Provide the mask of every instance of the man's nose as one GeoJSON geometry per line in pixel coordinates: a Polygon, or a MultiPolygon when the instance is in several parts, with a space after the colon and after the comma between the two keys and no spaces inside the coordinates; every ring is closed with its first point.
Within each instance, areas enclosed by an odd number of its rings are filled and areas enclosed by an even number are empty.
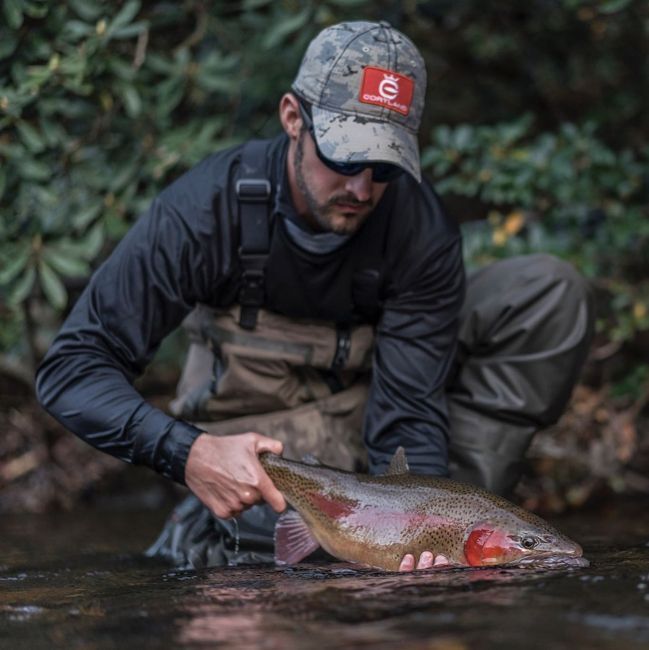
{"type": "Polygon", "coordinates": [[[345,185],[345,189],[352,194],[353,194],[356,200],[364,202],[370,200],[372,195],[372,171],[369,167],[355,175],[347,177],[345,185]]]}

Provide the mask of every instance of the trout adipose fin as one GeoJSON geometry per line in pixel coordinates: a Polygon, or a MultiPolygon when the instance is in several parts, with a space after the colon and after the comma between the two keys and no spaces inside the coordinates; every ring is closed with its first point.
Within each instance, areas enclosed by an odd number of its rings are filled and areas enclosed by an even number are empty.
{"type": "Polygon", "coordinates": [[[287,510],[280,515],[275,528],[275,558],[276,564],[294,564],[299,562],[314,551],[320,546],[310,531],[300,514],[294,510],[287,510]]]}

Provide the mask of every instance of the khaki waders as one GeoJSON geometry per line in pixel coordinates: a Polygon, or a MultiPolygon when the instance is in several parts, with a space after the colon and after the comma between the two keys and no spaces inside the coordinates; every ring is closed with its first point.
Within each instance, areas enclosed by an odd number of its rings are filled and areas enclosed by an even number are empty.
{"type": "MultiPolygon", "coordinates": [[[[568,264],[548,255],[529,255],[496,262],[469,276],[465,303],[461,311],[457,360],[446,388],[450,420],[449,455],[451,477],[506,494],[513,489],[521,473],[524,455],[535,432],[555,422],[565,407],[587,354],[593,329],[592,301],[586,281],[568,264]]],[[[185,323],[192,343],[171,412],[211,433],[222,435],[254,431],[282,440],[287,457],[298,459],[310,452],[329,465],[357,471],[366,465],[361,428],[370,379],[373,336],[370,325],[352,329],[348,359],[337,385],[333,388],[330,370],[338,349],[334,325],[293,320],[261,310],[255,331],[243,330],[238,324],[238,307],[223,313],[202,307],[194,311],[185,323]]],[[[260,533],[262,519],[274,520],[263,507],[255,507],[237,519],[251,532],[247,549],[242,549],[238,520],[218,521],[195,498],[181,505],[149,553],[164,555],[185,567],[267,560],[273,544],[260,533]]]]}

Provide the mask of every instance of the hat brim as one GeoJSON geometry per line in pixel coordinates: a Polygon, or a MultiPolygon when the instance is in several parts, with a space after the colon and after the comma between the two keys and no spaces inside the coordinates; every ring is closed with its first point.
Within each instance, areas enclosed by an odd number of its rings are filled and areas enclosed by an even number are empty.
{"type": "Polygon", "coordinates": [[[321,153],[326,157],[337,162],[384,162],[397,165],[412,175],[417,181],[421,182],[419,149],[416,135],[401,126],[389,122],[372,120],[366,117],[346,114],[312,106],[312,116],[316,141],[321,153]]]}

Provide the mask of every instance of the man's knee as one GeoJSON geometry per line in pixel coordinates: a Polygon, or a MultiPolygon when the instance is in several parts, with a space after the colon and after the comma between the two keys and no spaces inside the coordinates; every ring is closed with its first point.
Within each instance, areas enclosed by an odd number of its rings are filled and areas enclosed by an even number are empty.
{"type": "Polygon", "coordinates": [[[469,278],[467,296],[461,317],[460,340],[470,355],[473,349],[510,355],[521,349],[528,354],[545,350],[588,346],[592,335],[594,315],[592,294],[587,281],[572,265],[549,254],[532,254],[499,261],[481,269],[469,278]]]}
{"type": "Polygon", "coordinates": [[[553,255],[542,253],[525,256],[522,260],[528,273],[547,282],[548,287],[561,286],[566,298],[570,298],[577,302],[584,301],[592,310],[592,291],[589,284],[582,274],[578,272],[572,264],[553,255]]]}
{"type": "Polygon", "coordinates": [[[527,300],[531,301],[528,317],[530,323],[535,323],[541,335],[537,339],[540,348],[552,350],[556,354],[575,355],[575,364],[579,366],[583,363],[591,341],[594,329],[594,304],[592,290],[587,280],[570,263],[548,254],[529,255],[527,263],[527,277],[537,278],[541,284],[535,290],[527,291],[526,286],[521,287],[521,304],[525,305],[527,300]]]}
{"type": "Polygon", "coordinates": [[[507,259],[480,270],[469,282],[469,289],[460,329],[460,346],[459,369],[450,391],[452,398],[499,421],[518,422],[540,428],[556,421],[565,407],[587,355],[593,331],[593,305],[588,283],[570,264],[545,253],[507,259]]]}

